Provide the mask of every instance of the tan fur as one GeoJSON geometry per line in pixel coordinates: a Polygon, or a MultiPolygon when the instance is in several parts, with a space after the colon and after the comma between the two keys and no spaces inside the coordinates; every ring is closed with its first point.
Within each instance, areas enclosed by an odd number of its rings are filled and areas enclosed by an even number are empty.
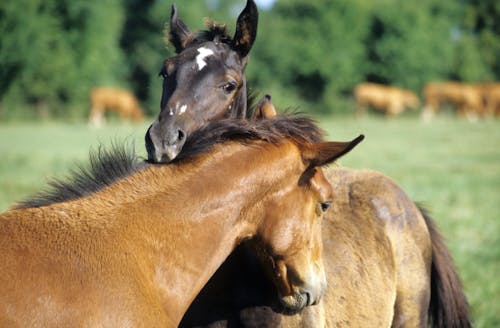
{"type": "MultiPolygon", "coordinates": [[[[328,286],[325,296],[319,305],[307,308],[294,316],[281,316],[280,327],[417,327],[427,327],[429,312],[444,310],[430,304],[431,278],[435,281],[444,277],[431,277],[431,262],[442,257],[449,257],[439,263],[439,270],[451,270],[443,284],[458,284],[449,288],[440,295],[435,295],[434,303],[451,296],[457,303],[448,307],[458,313],[449,313],[445,320],[438,312],[432,319],[436,326],[442,327],[451,322],[458,326],[469,327],[467,302],[459,284],[449,253],[429,221],[400,187],[389,178],[375,171],[333,167],[325,170],[325,175],[335,191],[331,208],[325,214],[322,231],[324,262],[328,286]],[[442,248],[436,253],[432,250],[438,245],[442,248]]],[[[265,106],[272,109],[257,115],[256,119],[270,118],[276,116],[276,111],[268,96],[258,104],[257,108],[265,106]]]]}
{"type": "Polygon", "coordinates": [[[374,83],[359,83],[354,89],[354,96],[356,101],[358,114],[363,114],[368,106],[384,113],[389,116],[394,116],[400,114],[407,108],[417,109],[420,103],[416,94],[409,90],[393,86],[382,85],[374,83]]]}
{"type": "Polygon", "coordinates": [[[134,122],[141,122],[144,117],[143,111],[136,97],[129,91],[121,89],[109,87],[97,87],[91,90],[90,96],[91,108],[89,119],[89,124],[95,126],[100,126],[104,124],[105,120],[104,115],[106,111],[112,111],[118,113],[122,120],[130,120],[134,122]]]}
{"type": "MultiPolygon", "coordinates": [[[[12,210],[0,215],[0,327],[87,327],[175,327],[198,292],[233,249],[241,240],[255,236],[262,252],[283,270],[273,276],[277,286],[286,285],[290,293],[296,293],[299,288],[318,288],[318,298],[322,293],[324,282],[320,233],[322,212],[318,212],[318,204],[331,198],[331,187],[319,168],[304,173],[310,163],[295,144],[287,141],[277,145],[261,142],[252,147],[231,143],[215,146],[214,151],[183,164],[150,166],[102,190],[87,197],[43,207],[12,210]],[[284,281],[288,270],[295,272],[284,281]],[[218,173],[225,172],[222,179],[218,173]]],[[[311,161],[327,163],[339,150],[338,143],[323,143],[308,147],[302,145],[311,161]],[[315,148],[319,158],[310,158],[315,148]]],[[[295,294],[285,294],[284,299],[291,301],[295,294]]]]}
{"type": "Polygon", "coordinates": [[[424,119],[430,119],[436,114],[440,107],[446,104],[450,104],[456,108],[458,115],[472,120],[483,114],[484,108],[481,88],[477,85],[468,83],[452,82],[430,82],[424,85],[423,90],[425,101],[425,106],[423,110],[423,115],[424,119]]]}
{"type": "Polygon", "coordinates": [[[332,206],[325,216],[323,227],[324,261],[328,284],[327,291],[321,305],[304,309],[299,315],[282,317],[282,327],[426,327],[429,302],[431,247],[429,234],[422,216],[414,204],[396,184],[384,175],[373,171],[355,170],[344,168],[330,168],[324,171],[335,192],[332,206]]]}

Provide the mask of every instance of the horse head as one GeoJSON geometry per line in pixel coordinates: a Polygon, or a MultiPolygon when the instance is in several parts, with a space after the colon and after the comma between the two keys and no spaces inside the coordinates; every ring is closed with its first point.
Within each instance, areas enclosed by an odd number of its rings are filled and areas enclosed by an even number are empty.
{"type": "Polygon", "coordinates": [[[149,162],[168,162],[175,158],[182,148],[188,135],[208,122],[228,117],[237,118],[245,118],[247,109],[246,80],[244,74],[248,59],[248,55],[256,38],[258,18],[257,8],[253,0],[249,0],[238,18],[234,37],[227,35],[225,26],[209,23],[208,31],[192,32],[179,17],[176,7],[172,6],[170,25],[169,40],[175,46],[176,55],[166,59],[160,73],[163,78],[163,88],[159,115],[149,128],[145,137],[146,146],[149,162]]]}
{"type": "Polygon", "coordinates": [[[321,298],[326,288],[326,281],[322,257],[322,243],[321,224],[322,218],[332,202],[332,188],[322,171],[321,166],[329,164],[355,147],[364,138],[361,136],[349,142],[323,142],[311,144],[301,147],[301,156],[302,166],[297,169],[298,175],[290,174],[290,186],[282,188],[276,199],[270,198],[270,205],[265,207],[265,220],[252,244],[263,261],[265,270],[269,273],[277,289],[279,298],[286,311],[298,311],[307,306],[317,304],[321,298]]]}

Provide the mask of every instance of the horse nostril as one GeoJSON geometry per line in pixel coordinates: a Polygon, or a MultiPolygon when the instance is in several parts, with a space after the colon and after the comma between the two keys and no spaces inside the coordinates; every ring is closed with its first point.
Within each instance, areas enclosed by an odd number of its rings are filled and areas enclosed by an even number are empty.
{"type": "Polygon", "coordinates": [[[182,141],[185,137],[185,133],[181,130],[179,130],[178,133],[178,141],[182,141]]]}
{"type": "Polygon", "coordinates": [[[306,299],[306,304],[305,302],[306,306],[314,305],[312,303],[312,301],[311,294],[308,292],[305,293],[306,299]]]}

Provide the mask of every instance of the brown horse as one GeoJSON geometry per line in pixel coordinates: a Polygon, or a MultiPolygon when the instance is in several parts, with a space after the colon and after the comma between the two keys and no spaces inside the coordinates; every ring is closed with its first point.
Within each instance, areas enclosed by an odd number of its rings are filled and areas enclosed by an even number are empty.
{"type": "Polygon", "coordinates": [[[234,37],[228,36],[225,26],[209,23],[209,31],[192,32],[179,17],[175,5],[172,8],[169,37],[170,42],[174,45],[177,55],[166,60],[160,74],[164,78],[159,117],[152,123],[146,134],[146,145],[149,161],[168,162],[175,158],[182,148],[187,136],[208,121],[229,117],[245,119],[247,102],[246,82],[244,74],[248,59],[248,55],[256,36],[258,17],[258,12],[255,4],[252,0],[248,0],[247,5],[238,17],[236,31],[234,37]]]}
{"type": "Polygon", "coordinates": [[[141,122],[144,117],[143,111],[137,99],[134,94],[126,90],[109,87],[97,87],[92,89],[90,96],[91,108],[89,119],[89,124],[93,126],[101,126],[105,120],[104,115],[106,111],[110,111],[117,112],[122,120],[131,120],[135,122],[141,122]]]}
{"type": "MultiPolygon", "coordinates": [[[[325,171],[328,180],[334,188],[335,196],[330,210],[326,213],[322,229],[324,252],[323,257],[328,285],[325,296],[320,304],[297,313],[291,314],[275,302],[273,287],[259,269],[254,256],[242,245],[220,268],[193,303],[181,322],[181,327],[372,327],[426,327],[428,321],[435,327],[471,327],[467,302],[450,254],[430,218],[425,211],[415,205],[398,185],[380,173],[339,168],[330,168],[325,171]]],[[[267,98],[257,108],[260,113],[262,108],[272,115],[274,108],[267,98]]]]}
{"type": "Polygon", "coordinates": [[[194,142],[188,141],[175,163],[168,165],[139,164],[133,157],[124,152],[114,155],[105,152],[93,160],[93,170],[80,172],[69,183],[61,182],[53,184],[54,189],[20,205],[0,216],[0,327],[35,326],[39,327],[112,326],[176,327],[188,306],[216,270],[238,244],[245,240],[251,240],[258,255],[267,264],[282,305],[286,308],[296,311],[320,301],[325,287],[325,281],[321,252],[321,218],[331,202],[332,190],[320,168],[346,153],[362,140],[362,135],[351,142],[320,142],[321,132],[309,119],[298,117],[282,117],[255,123],[228,120],[217,123],[193,135],[194,142]]]}
{"type": "MultiPolygon", "coordinates": [[[[430,222],[397,185],[383,175],[368,171],[338,171],[333,167],[326,176],[333,183],[340,186],[343,193],[339,200],[334,199],[334,207],[338,209],[335,215],[330,214],[323,232],[323,238],[328,248],[324,259],[331,269],[335,263],[345,263],[345,270],[328,271],[327,279],[331,287],[327,289],[327,307],[322,303],[294,315],[284,315],[281,304],[276,305],[274,288],[245,247],[238,248],[197,298],[180,326],[186,327],[203,325],[216,327],[224,326],[271,327],[297,327],[346,326],[361,327],[398,325],[411,327],[425,324],[429,311],[436,326],[460,326],[465,327],[469,325],[467,304],[447,250],[430,222]],[[373,235],[368,235],[369,245],[376,246],[379,237],[383,251],[379,255],[375,249],[360,248],[361,254],[357,254],[358,243],[363,243],[365,230],[373,235]],[[407,223],[400,233],[384,234],[385,221],[407,223]],[[424,243],[420,248],[400,238],[423,235],[424,243]],[[414,260],[418,264],[420,255],[421,264],[416,271],[407,273],[413,267],[404,265],[406,260],[414,260]],[[345,222],[352,232],[335,231],[336,222],[345,222]],[[363,270],[363,266],[372,254],[374,258],[368,267],[374,269],[373,276],[363,270]],[[345,256],[339,258],[336,249],[337,245],[346,251],[345,256]],[[415,279],[415,286],[409,286],[410,277],[415,277],[417,272],[423,274],[415,279]],[[391,280],[381,274],[383,270],[392,273],[391,280]],[[397,257],[387,261],[382,254],[391,254],[397,257]],[[336,234],[338,244],[329,242],[336,234]],[[348,222],[354,217],[358,226],[348,222]],[[356,186],[356,194],[349,191],[356,186]],[[371,201],[371,195],[380,201],[371,201]],[[391,240],[389,249],[387,240],[390,236],[391,240]],[[433,256],[429,256],[431,245],[433,256]],[[416,225],[414,230],[407,227],[416,225]],[[385,288],[389,288],[389,292],[385,294],[385,288]],[[404,248],[403,253],[397,246],[404,248]],[[431,290],[431,302],[428,297],[431,290]],[[374,259],[381,259],[380,264],[374,259]],[[347,261],[349,257],[354,261],[347,261]]],[[[256,109],[254,118],[273,116],[274,109],[266,96],[256,109]]],[[[203,115],[196,121],[197,125],[219,119],[208,115],[203,115]]],[[[233,104],[232,110],[242,106],[242,102],[233,104]]]]}
{"type": "Polygon", "coordinates": [[[368,106],[389,116],[395,116],[400,114],[407,108],[417,109],[420,104],[420,102],[416,94],[412,91],[397,87],[384,85],[373,83],[360,83],[355,87],[353,91],[357,106],[357,115],[365,113],[368,106]]]}

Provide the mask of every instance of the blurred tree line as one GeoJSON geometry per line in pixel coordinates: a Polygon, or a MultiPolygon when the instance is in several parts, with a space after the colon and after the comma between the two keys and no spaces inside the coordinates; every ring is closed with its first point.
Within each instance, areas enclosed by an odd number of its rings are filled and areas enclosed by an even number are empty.
{"type": "MultiPolygon", "coordinates": [[[[432,80],[457,80],[474,82],[500,80],[500,2],[493,0],[429,0],[413,1],[391,0],[277,0],[270,10],[260,12],[259,30],[247,71],[248,78],[256,92],[271,93],[279,107],[299,106],[308,111],[336,112],[348,110],[353,85],[366,80],[402,86],[420,93],[423,83],[432,80]]],[[[162,33],[170,15],[171,0],[8,0],[0,2],[0,119],[22,117],[86,117],[89,108],[88,95],[91,88],[98,85],[118,86],[133,90],[150,116],[158,112],[161,83],[158,73],[163,59],[173,54],[173,48],[165,45],[162,33]]],[[[234,30],[236,17],[245,4],[244,0],[198,0],[177,2],[181,16],[193,30],[203,28],[202,18],[209,17],[228,24],[230,31],[234,30]]]]}

